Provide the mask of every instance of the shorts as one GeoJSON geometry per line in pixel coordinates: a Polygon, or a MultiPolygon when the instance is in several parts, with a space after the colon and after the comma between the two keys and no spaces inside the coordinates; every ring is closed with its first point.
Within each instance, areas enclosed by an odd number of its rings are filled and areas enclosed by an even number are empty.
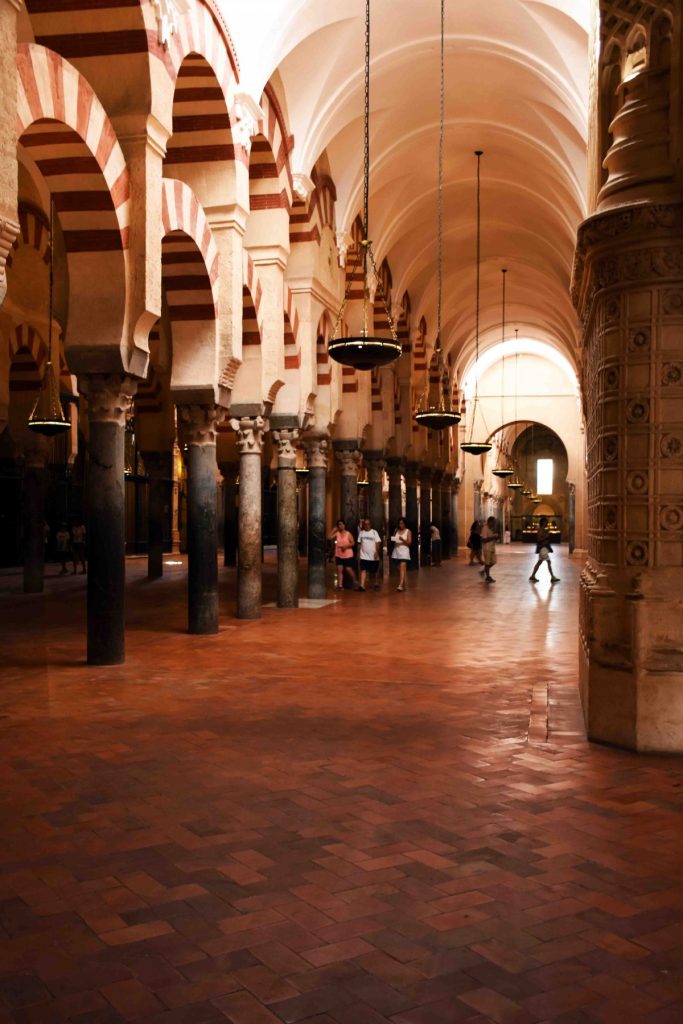
{"type": "Polygon", "coordinates": [[[392,555],[392,561],[399,563],[401,562],[405,563],[409,563],[410,562],[410,558],[409,557],[405,557],[397,556],[392,555]]]}
{"type": "Polygon", "coordinates": [[[538,554],[540,561],[549,561],[550,548],[544,546],[539,549],[538,554]]]}
{"type": "Polygon", "coordinates": [[[349,558],[342,558],[336,555],[335,562],[337,566],[353,568],[353,557],[349,558]]]}
{"type": "Polygon", "coordinates": [[[379,566],[379,560],[369,560],[361,558],[360,561],[360,567],[362,571],[366,571],[372,575],[374,575],[378,572],[379,566]]]}

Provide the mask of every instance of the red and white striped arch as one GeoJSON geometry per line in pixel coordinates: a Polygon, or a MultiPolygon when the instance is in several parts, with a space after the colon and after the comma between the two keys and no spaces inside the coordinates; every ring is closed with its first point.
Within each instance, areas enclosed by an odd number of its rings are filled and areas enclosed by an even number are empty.
{"type": "Polygon", "coordinates": [[[22,200],[19,205],[19,214],[20,234],[15,238],[7,260],[7,269],[11,268],[13,254],[22,244],[34,249],[45,264],[49,265],[50,253],[49,224],[48,218],[40,207],[22,200]]]}
{"type": "MultiPolygon", "coordinates": [[[[20,351],[24,350],[29,351],[42,377],[43,369],[48,357],[48,345],[38,330],[31,325],[23,323],[16,326],[10,335],[10,358],[12,362],[20,351]]],[[[59,377],[70,375],[63,352],[61,343],[55,340],[54,345],[55,352],[59,347],[59,377]]]]}
{"type": "Polygon", "coordinates": [[[330,176],[314,168],[311,177],[315,187],[306,201],[295,196],[290,216],[290,243],[315,242],[319,245],[325,226],[335,232],[335,215],[336,189],[330,176]]]}
{"type": "Polygon", "coordinates": [[[215,305],[215,292],[218,276],[218,253],[211,229],[201,206],[191,188],[182,180],[165,178],[162,182],[162,228],[164,237],[176,232],[182,232],[193,241],[203,260],[205,270],[211,283],[212,299],[215,305]]]}
{"type": "Polygon", "coordinates": [[[100,252],[128,248],[130,209],[129,177],[124,157],[113,128],[100,102],[86,79],[57,53],[37,44],[22,44],[17,48],[18,86],[17,113],[17,131],[19,139],[48,183],[58,212],[68,252],[100,252]]]}
{"type": "Polygon", "coordinates": [[[244,257],[243,309],[242,313],[243,321],[243,346],[260,346],[262,337],[260,313],[260,308],[262,292],[262,286],[257,276],[254,264],[246,251],[244,257]]]}
{"type": "Polygon", "coordinates": [[[294,141],[288,133],[281,108],[272,85],[268,84],[261,98],[260,106],[263,111],[263,118],[259,124],[259,133],[252,142],[249,164],[250,190],[250,210],[255,211],[273,209],[291,210],[293,199],[293,182],[290,161],[290,152],[294,141]]]}

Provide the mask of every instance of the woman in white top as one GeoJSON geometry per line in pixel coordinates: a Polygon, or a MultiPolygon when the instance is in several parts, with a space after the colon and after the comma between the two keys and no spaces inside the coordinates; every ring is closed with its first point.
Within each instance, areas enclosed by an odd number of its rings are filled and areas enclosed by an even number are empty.
{"type": "Polygon", "coordinates": [[[400,518],[395,532],[391,539],[394,545],[391,556],[394,561],[398,563],[399,571],[399,584],[396,591],[404,591],[406,588],[406,576],[407,566],[410,560],[410,547],[412,543],[412,536],[411,532],[408,528],[404,519],[400,518]]]}

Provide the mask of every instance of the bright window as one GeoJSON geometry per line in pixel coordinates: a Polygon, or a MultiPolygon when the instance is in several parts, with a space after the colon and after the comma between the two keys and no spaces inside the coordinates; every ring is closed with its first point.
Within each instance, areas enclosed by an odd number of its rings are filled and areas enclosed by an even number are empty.
{"type": "Polygon", "coordinates": [[[537,459],[537,494],[550,495],[553,493],[553,459],[537,459]]]}

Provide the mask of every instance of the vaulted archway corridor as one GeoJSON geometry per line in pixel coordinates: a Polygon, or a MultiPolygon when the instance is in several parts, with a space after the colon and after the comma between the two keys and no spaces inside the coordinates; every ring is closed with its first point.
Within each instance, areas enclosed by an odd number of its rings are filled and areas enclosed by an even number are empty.
{"type": "MultiPolygon", "coordinates": [[[[128,564],[128,664],[82,671],[85,587],[81,577],[50,579],[38,607],[4,576],[1,606],[15,637],[4,656],[0,717],[1,759],[7,810],[0,864],[0,1004],[6,1021],[276,1024],[304,1020],[322,1024],[429,1024],[448,1021],[545,1022],[676,1021],[683,1005],[680,805],[681,761],[589,746],[584,736],[576,685],[577,560],[557,554],[561,584],[529,584],[530,548],[503,549],[492,588],[462,559],[411,576],[408,592],[346,593],[322,607],[282,611],[267,606],[275,593],[274,565],[266,564],[263,620],[243,623],[225,615],[214,638],[188,636],[184,630],[184,565],[167,566],[165,579],[148,582],[141,559],[128,564]]],[[[233,570],[221,569],[221,587],[231,586],[233,570]]]]}

